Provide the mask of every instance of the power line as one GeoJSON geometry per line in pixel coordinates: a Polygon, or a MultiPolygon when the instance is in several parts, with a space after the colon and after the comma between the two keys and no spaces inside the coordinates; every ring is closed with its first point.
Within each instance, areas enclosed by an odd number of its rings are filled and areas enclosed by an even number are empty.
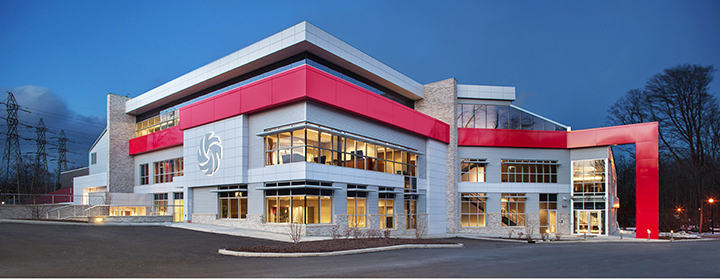
{"type": "Polygon", "coordinates": [[[3,158],[0,164],[0,172],[2,172],[2,179],[9,182],[14,178],[13,189],[6,189],[7,192],[12,192],[7,190],[14,190],[14,192],[19,193],[23,190],[22,188],[21,181],[25,181],[23,169],[22,156],[17,128],[18,125],[17,112],[19,108],[14,96],[11,92],[7,92],[8,96],[7,100],[4,102],[7,112],[7,117],[5,118],[7,125],[5,147],[3,154],[3,158]],[[14,171],[14,176],[11,172],[14,171]]]}

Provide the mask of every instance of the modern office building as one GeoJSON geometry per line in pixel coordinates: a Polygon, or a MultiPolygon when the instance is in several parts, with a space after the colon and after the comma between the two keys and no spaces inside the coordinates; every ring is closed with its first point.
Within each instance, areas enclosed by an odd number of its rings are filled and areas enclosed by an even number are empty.
{"type": "Polygon", "coordinates": [[[444,233],[506,234],[512,230],[523,233],[528,225],[537,232],[605,235],[617,231],[616,212],[620,202],[616,196],[612,144],[636,143],[638,161],[638,238],[647,228],[657,238],[657,123],[572,131],[570,127],[511,104],[516,98],[514,87],[458,84],[454,78],[424,85],[417,82],[305,21],[133,98],[108,94],[106,129],[91,148],[89,175],[75,178],[74,192],[86,196],[75,203],[101,203],[92,197],[108,192],[118,196],[108,203],[110,215],[167,215],[177,222],[204,223],[286,233],[289,222],[303,224],[308,235],[326,235],[341,228],[390,229],[393,234],[408,234],[419,228],[431,234],[444,233]]]}

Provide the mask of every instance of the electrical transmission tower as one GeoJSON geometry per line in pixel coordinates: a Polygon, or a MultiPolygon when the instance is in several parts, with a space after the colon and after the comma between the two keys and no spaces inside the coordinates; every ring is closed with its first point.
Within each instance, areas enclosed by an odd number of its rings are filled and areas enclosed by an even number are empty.
{"type": "Polygon", "coordinates": [[[24,187],[25,181],[25,174],[20,147],[18,131],[17,132],[18,123],[17,112],[19,108],[14,96],[11,92],[7,92],[8,96],[4,104],[6,105],[7,115],[5,119],[7,123],[6,138],[2,161],[0,164],[0,179],[2,179],[3,185],[9,188],[4,191],[9,192],[21,193],[25,191],[24,187]]]}
{"type": "Polygon", "coordinates": [[[56,182],[55,186],[53,190],[61,189],[61,172],[67,170],[67,164],[66,153],[68,152],[67,145],[68,139],[65,135],[64,130],[61,130],[60,136],[52,138],[58,140],[58,156],[57,163],[58,163],[56,171],[56,182]]]}
{"type": "Polygon", "coordinates": [[[48,130],[45,125],[41,117],[38,123],[35,127],[37,136],[36,140],[37,148],[35,154],[35,159],[33,171],[33,175],[31,187],[33,194],[46,193],[48,192],[48,175],[47,154],[45,150],[46,141],[45,134],[48,130]]]}

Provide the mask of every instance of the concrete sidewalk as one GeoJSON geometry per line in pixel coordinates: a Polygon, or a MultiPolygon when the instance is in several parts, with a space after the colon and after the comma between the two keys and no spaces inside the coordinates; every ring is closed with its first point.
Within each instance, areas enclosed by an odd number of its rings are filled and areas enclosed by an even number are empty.
{"type": "MultiPolygon", "coordinates": [[[[212,233],[246,237],[284,242],[293,242],[288,233],[286,234],[239,228],[192,223],[167,223],[166,226],[169,227],[185,229],[212,233]]],[[[314,236],[303,236],[300,242],[332,239],[330,237],[314,236]]]]}
{"type": "MultiPolygon", "coordinates": [[[[4,222],[13,223],[45,224],[60,225],[103,226],[161,226],[191,230],[212,233],[246,237],[283,242],[293,242],[288,234],[271,232],[231,227],[192,223],[89,223],[30,220],[0,219],[0,223],[4,222]]],[[[607,243],[632,242],[636,243],[661,242],[671,242],[667,239],[652,240],[644,239],[636,239],[634,233],[625,232],[622,237],[618,234],[606,236],[565,235],[561,236],[561,241],[555,241],[555,237],[551,237],[552,241],[545,241],[539,240],[539,234],[534,237],[536,243],[548,244],[573,243],[607,243]]],[[[452,238],[456,237],[463,238],[522,243],[526,243],[526,240],[515,237],[508,239],[506,235],[474,234],[437,234],[424,236],[427,238],[452,238]]],[[[704,238],[690,239],[682,239],[678,238],[673,241],[716,241],[720,239],[714,235],[704,234],[704,238]]],[[[301,242],[308,241],[327,240],[332,238],[325,236],[302,236],[301,242]]],[[[403,238],[414,238],[414,236],[408,235],[406,236],[397,236],[403,238]]]]}

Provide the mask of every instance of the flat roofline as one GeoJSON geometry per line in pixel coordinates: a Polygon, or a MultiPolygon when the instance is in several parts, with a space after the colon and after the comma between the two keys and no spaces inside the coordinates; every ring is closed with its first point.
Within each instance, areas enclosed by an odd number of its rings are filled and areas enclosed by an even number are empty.
{"type": "Polygon", "coordinates": [[[424,98],[424,86],[306,21],[298,24],[190,72],[127,101],[126,106],[126,113],[133,115],[138,115],[161,107],[166,104],[191,95],[207,88],[296,54],[307,51],[411,99],[418,100],[424,98]]]}

